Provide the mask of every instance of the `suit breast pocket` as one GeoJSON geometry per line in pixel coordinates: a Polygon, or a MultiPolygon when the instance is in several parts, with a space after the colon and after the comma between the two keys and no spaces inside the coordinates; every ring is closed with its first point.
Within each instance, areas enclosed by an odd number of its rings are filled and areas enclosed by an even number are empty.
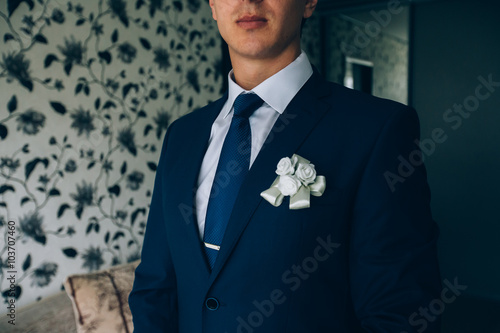
{"type": "MultiPolygon", "coordinates": [[[[287,220],[292,221],[296,221],[296,223],[302,223],[306,226],[313,225],[317,223],[325,223],[329,224],[343,218],[347,214],[348,210],[342,190],[332,187],[326,189],[322,196],[317,197],[312,195],[310,197],[310,206],[311,207],[293,210],[288,207],[283,212],[287,220]]],[[[289,202],[288,203],[289,197],[282,203],[287,206],[288,206],[289,202]]]]}
{"type": "Polygon", "coordinates": [[[342,201],[343,195],[343,190],[338,188],[329,187],[327,186],[324,192],[321,196],[315,196],[311,194],[310,199],[310,207],[319,206],[317,205],[323,206],[327,206],[336,205],[340,202],[342,201]]]}

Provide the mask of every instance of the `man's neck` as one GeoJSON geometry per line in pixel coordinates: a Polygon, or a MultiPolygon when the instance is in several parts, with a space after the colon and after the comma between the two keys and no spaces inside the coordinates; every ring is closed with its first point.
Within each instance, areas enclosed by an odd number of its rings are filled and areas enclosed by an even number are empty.
{"type": "Polygon", "coordinates": [[[230,52],[231,60],[233,68],[234,81],[245,90],[250,90],[257,86],[264,81],[275,74],[280,71],[294,61],[301,53],[300,48],[282,53],[279,58],[251,59],[235,55],[230,52]]]}

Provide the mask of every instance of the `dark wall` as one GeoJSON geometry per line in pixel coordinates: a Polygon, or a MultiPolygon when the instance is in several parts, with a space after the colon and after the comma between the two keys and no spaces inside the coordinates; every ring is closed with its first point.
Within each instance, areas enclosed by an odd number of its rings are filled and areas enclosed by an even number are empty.
{"type": "Polygon", "coordinates": [[[456,276],[459,283],[468,287],[465,293],[469,295],[500,300],[500,96],[500,22],[498,15],[500,4],[496,1],[441,1],[417,4],[414,9],[412,66],[412,104],[420,114],[422,139],[427,139],[428,149],[426,163],[433,196],[432,203],[434,217],[441,229],[440,256],[443,279],[453,280],[456,276]],[[434,141],[434,152],[430,140],[433,130],[444,132],[438,143],[434,141]],[[464,107],[463,116],[453,110],[455,103],[458,107],[466,103],[470,112],[464,107]],[[495,87],[487,87],[481,82],[490,78],[497,83],[495,87]],[[476,92],[478,85],[484,86],[476,92]]]}

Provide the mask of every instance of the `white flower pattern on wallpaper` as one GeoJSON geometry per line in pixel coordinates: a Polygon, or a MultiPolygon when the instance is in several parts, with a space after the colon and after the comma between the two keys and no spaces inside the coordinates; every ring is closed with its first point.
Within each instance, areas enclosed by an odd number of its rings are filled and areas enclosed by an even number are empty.
{"type": "Polygon", "coordinates": [[[16,265],[19,272],[15,289],[18,300],[28,303],[49,295],[59,289],[65,276],[80,271],[91,271],[139,259],[152,186],[163,135],[174,119],[218,97],[222,84],[219,36],[206,3],[199,0],[123,0],[69,1],[41,0],[33,1],[9,0],[0,6],[0,35],[3,41],[0,54],[0,127],[0,290],[5,298],[9,288],[6,282],[7,255],[5,238],[8,221],[15,221],[17,252],[16,265]]]}

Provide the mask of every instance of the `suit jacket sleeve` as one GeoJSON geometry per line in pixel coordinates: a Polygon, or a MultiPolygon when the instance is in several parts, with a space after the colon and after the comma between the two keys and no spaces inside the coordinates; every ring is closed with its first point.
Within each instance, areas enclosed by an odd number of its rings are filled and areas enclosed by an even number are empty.
{"type": "Polygon", "coordinates": [[[435,316],[431,319],[417,321],[417,314],[420,308],[426,308],[433,299],[439,298],[441,288],[436,249],[438,230],[432,218],[430,210],[430,192],[427,184],[425,167],[419,162],[422,156],[418,146],[419,134],[419,124],[416,112],[410,108],[402,107],[389,117],[376,141],[363,173],[355,199],[350,247],[350,257],[351,291],[357,317],[366,332],[415,332],[419,329],[424,329],[428,333],[439,332],[439,319],[435,316]]]}
{"type": "Polygon", "coordinates": [[[177,296],[177,290],[175,274],[166,233],[165,225],[166,221],[163,211],[163,191],[168,190],[163,187],[163,176],[165,169],[166,158],[168,147],[168,138],[171,131],[172,124],[166,134],[156,174],[155,182],[143,245],[140,263],[135,272],[135,277],[133,289],[129,296],[129,304],[133,316],[134,332],[138,333],[145,332],[149,333],[170,332],[174,333],[178,331],[177,296]]]}

